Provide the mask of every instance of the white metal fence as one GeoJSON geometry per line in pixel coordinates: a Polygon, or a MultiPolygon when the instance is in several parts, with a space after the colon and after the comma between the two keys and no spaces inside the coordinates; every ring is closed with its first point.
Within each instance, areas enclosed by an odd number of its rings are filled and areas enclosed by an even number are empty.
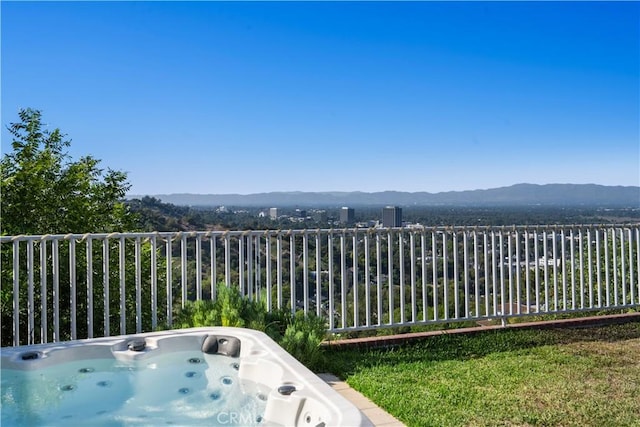
{"type": "Polygon", "coordinates": [[[2,275],[2,345],[44,342],[147,331],[162,327],[171,327],[176,312],[190,300],[215,298],[217,286],[238,286],[243,296],[262,299],[269,309],[280,308],[309,311],[326,318],[330,333],[377,328],[514,317],[640,307],[640,224],[623,225],[598,225],[503,227],[445,227],[344,229],[85,234],[1,237],[2,275]]]}

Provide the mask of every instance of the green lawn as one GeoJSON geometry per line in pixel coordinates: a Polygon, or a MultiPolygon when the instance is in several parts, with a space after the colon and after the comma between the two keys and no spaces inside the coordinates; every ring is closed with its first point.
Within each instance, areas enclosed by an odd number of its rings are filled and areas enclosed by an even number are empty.
{"type": "Polygon", "coordinates": [[[329,350],[326,369],[346,379],[349,384],[409,426],[640,426],[640,323],[628,323],[623,325],[581,329],[540,330],[506,330],[487,332],[476,335],[444,335],[431,337],[419,343],[387,350],[329,350]]]}

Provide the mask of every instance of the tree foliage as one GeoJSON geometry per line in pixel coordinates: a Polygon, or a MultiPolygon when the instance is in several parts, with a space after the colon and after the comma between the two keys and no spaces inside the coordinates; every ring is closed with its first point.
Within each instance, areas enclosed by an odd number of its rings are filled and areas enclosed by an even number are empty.
{"type": "MultiPolygon", "coordinates": [[[[67,152],[70,142],[59,129],[47,130],[39,110],[23,109],[18,112],[20,120],[7,126],[12,138],[11,151],[3,155],[0,165],[2,179],[0,185],[2,200],[0,208],[2,235],[32,235],[134,231],[138,220],[123,201],[129,186],[125,172],[100,169],[100,161],[89,155],[74,161],[67,152]]],[[[33,242],[33,259],[40,259],[46,253],[45,266],[35,263],[33,275],[39,279],[42,270],[46,272],[46,284],[52,287],[54,273],[59,281],[60,321],[60,338],[68,339],[73,317],[70,308],[71,288],[76,288],[77,328],[79,336],[87,336],[87,276],[87,261],[88,241],[68,239],[59,245],[58,268],[53,272],[53,244],[42,238],[33,242]],[[69,261],[72,254],[75,258],[75,270],[72,278],[69,261]]],[[[3,243],[1,251],[1,279],[4,284],[10,284],[18,278],[17,289],[20,304],[17,314],[11,304],[16,296],[11,286],[3,286],[0,292],[0,310],[2,318],[2,346],[11,344],[13,322],[18,314],[20,333],[23,337],[33,332],[27,326],[29,291],[28,272],[26,245],[19,246],[18,255],[21,262],[16,272],[12,265],[12,245],[3,243]]],[[[96,267],[92,273],[94,295],[102,295],[104,288],[100,242],[91,249],[96,267]]],[[[129,313],[135,311],[135,288],[130,286],[123,297],[129,313]]],[[[117,259],[111,259],[110,264],[112,295],[117,295],[117,259]]],[[[47,307],[54,307],[53,293],[49,292],[44,298],[36,291],[34,298],[34,307],[47,302],[47,307]]],[[[126,267],[127,281],[133,283],[135,270],[130,261],[126,267]]],[[[113,313],[108,321],[116,328],[119,319],[113,313]]],[[[103,317],[102,307],[96,306],[96,319],[103,317]]],[[[142,263],[147,266],[149,255],[143,251],[142,263]]],[[[112,312],[119,313],[114,299],[112,312]]],[[[147,291],[142,293],[142,299],[148,298],[147,291]]],[[[52,335],[50,323],[46,334],[52,335]]],[[[127,322],[131,323],[133,316],[128,316],[127,322]]]]}
{"type": "Polygon", "coordinates": [[[123,202],[124,197],[129,188],[126,173],[110,169],[104,170],[100,168],[100,161],[89,155],[74,161],[66,150],[70,145],[70,140],[57,128],[51,131],[45,129],[40,111],[28,108],[19,110],[20,121],[9,125],[8,129],[12,136],[12,151],[4,154],[1,163],[2,180],[0,189],[2,196],[1,212],[2,220],[2,233],[6,235],[29,234],[102,232],[129,230],[134,224],[134,217],[123,202]]]}

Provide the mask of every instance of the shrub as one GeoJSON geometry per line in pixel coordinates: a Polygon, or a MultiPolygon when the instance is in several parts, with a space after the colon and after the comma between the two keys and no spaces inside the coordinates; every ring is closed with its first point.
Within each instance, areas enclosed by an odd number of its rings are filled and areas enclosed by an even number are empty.
{"type": "Polygon", "coordinates": [[[320,366],[324,361],[324,356],[322,348],[320,345],[326,335],[326,327],[324,319],[310,313],[305,316],[304,311],[299,311],[292,317],[292,321],[287,327],[280,343],[283,348],[308,367],[314,369],[320,366]]]}
{"type": "Polygon", "coordinates": [[[218,297],[216,301],[207,300],[189,301],[177,313],[174,322],[174,327],[181,328],[212,326],[221,326],[244,327],[264,332],[302,363],[311,369],[320,366],[323,361],[323,350],[320,345],[326,336],[326,325],[324,319],[311,313],[305,315],[303,311],[299,311],[294,315],[287,309],[278,309],[268,312],[264,301],[256,301],[242,296],[237,288],[221,285],[218,289],[218,297]]]}

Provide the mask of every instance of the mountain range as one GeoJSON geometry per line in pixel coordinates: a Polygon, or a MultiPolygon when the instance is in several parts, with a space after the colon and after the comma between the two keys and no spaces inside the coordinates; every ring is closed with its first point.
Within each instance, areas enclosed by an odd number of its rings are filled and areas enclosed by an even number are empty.
{"type": "MultiPolygon", "coordinates": [[[[438,192],[440,193],[391,191],[375,192],[275,192],[248,194],[193,194],[185,193],[148,195],[167,203],[190,206],[235,206],[274,207],[295,206],[311,207],[376,206],[393,205],[402,206],[519,206],[534,205],[557,206],[610,206],[640,208],[640,186],[607,186],[592,184],[547,184],[543,185],[523,183],[505,187],[477,190],[438,192]]],[[[141,198],[141,195],[128,195],[128,199],[141,198]]]]}

